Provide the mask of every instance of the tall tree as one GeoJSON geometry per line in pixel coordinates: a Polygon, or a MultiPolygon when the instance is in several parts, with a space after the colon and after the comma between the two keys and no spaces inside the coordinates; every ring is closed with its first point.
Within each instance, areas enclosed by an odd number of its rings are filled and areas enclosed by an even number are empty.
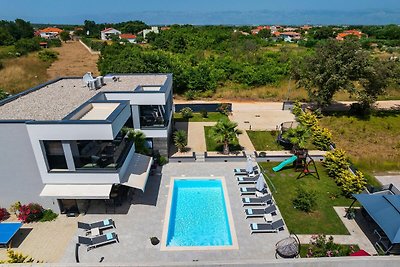
{"type": "Polygon", "coordinates": [[[237,128],[238,124],[234,122],[232,122],[227,119],[222,119],[218,121],[216,125],[211,128],[211,137],[216,141],[223,144],[223,153],[225,154],[229,154],[230,150],[229,149],[229,144],[230,144],[235,141],[238,135],[242,133],[242,131],[238,129],[237,128]]]}

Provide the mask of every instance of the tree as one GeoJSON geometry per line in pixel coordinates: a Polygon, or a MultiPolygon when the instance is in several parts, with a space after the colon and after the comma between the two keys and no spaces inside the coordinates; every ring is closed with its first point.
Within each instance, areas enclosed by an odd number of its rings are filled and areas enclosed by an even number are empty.
{"type": "Polygon", "coordinates": [[[267,38],[271,37],[271,31],[267,29],[263,29],[259,31],[257,35],[258,36],[261,38],[267,38]]]}
{"type": "Polygon", "coordinates": [[[39,42],[39,40],[35,38],[29,39],[24,39],[26,38],[18,40],[15,44],[15,47],[16,51],[20,53],[22,55],[24,55],[30,52],[37,51],[41,49],[39,42]]]}
{"type": "Polygon", "coordinates": [[[319,106],[326,106],[330,104],[335,93],[342,89],[346,90],[350,92],[354,91],[354,81],[358,80],[362,72],[368,64],[369,55],[366,51],[362,50],[359,43],[349,40],[341,42],[335,40],[331,40],[322,43],[317,46],[314,54],[305,57],[300,64],[295,65],[294,74],[299,86],[303,86],[307,89],[310,99],[316,101],[319,106]]]}
{"type": "Polygon", "coordinates": [[[145,134],[141,131],[132,129],[133,128],[124,127],[122,131],[125,133],[128,139],[129,140],[134,142],[135,146],[135,150],[137,153],[144,154],[148,154],[148,149],[146,146],[146,138],[145,134]]]}
{"type": "Polygon", "coordinates": [[[186,146],[187,146],[187,136],[186,131],[182,130],[179,130],[175,132],[173,138],[175,146],[178,148],[179,152],[183,152],[184,151],[186,146]]]}
{"type": "Polygon", "coordinates": [[[332,28],[331,27],[323,26],[325,27],[314,28],[312,29],[313,31],[312,35],[314,39],[318,40],[322,40],[331,38],[335,37],[335,34],[332,28]]]}
{"type": "Polygon", "coordinates": [[[230,151],[229,150],[229,144],[235,141],[236,140],[238,135],[243,133],[242,132],[241,130],[237,129],[238,124],[234,122],[232,122],[227,119],[222,119],[218,121],[216,125],[211,128],[210,134],[213,139],[217,142],[223,144],[223,154],[227,155],[230,151]]]}
{"type": "Polygon", "coordinates": [[[62,31],[60,34],[60,36],[61,40],[65,42],[69,40],[70,40],[70,35],[68,31],[62,31]]]}
{"type": "Polygon", "coordinates": [[[293,145],[295,149],[305,149],[307,144],[307,142],[311,135],[310,130],[309,128],[302,125],[300,125],[295,128],[291,128],[283,134],[283,138],[289,140],[289,142],[293,145]]]}

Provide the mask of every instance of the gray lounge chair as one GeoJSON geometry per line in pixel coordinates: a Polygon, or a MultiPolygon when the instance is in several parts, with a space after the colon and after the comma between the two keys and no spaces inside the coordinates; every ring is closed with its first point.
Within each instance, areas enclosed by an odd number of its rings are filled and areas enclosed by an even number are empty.
{"type": "Polygon", "coordinates": [[[284,223],[282,219],[280,219],[276,221],[271,223],[254,223],[250,224],[251,231],[252,235],[254,233],[270,233],[277,232],[284,229],[284,223]]]}
{"type": "MultiPolygon", "coordinates": [[[[240,189],[241,195],[256,195],[257,192],[260,192],[254,187],[241,187],[240,189]]],[[[264,188],[263,192],[260,193],[266,193],[268,192],[267,188],[264,188]]]]}
{"type": "MultiPolygon", "coordinates": [[[[249,175],[249,174],[244,168],[237,168],[235,169],[234,170],[234,174],[237,175],[249,175]]],[[[260,172],[258,172],[258,167],[256,166],[253,167],[253,172],[251,173],[250,174],[250,175],[256,175],[260,172]]]]}
{"type": "Polygon", "coordinates": [[[272,196],[269,194],[268,194],[264,196],[259,198],[242,198],[243,206],[263,206],[267,204],[267,203],[271,204],[272,202],[272,196]]]}
{"type": "Polygon", "coordinates": [[[253,218],[262,217],[266,214],[271,214],[275,215],[276,213],[276,206],[273,204],[265,208],[256,209],[252,209],[250,208],[245,210],[246,218],[253,218]]]}
{"type": "Polygon", "coordinates": [[[87,246],[87,251],[88,251],[93,248],[107,244],[113,243],[116,242],[120,242],[116,233],[112,232],[113,233],[109,233],[93,237],[90,237],[78,236],[78,243],[87,246]]]}
{"type": "Polygon", "coordinates": [[[251,177],[241,176],[237,177],[237,180],[239,185],[244,184],[255,184],[257,183],[258,175],[257,176],[251,177]]]}
{"type": "Polygon", "coordinates": [[[95,228],[99,228],[99,230],[102,230],[110,228],[116,228],[115,223],[112,219],[106,219],[106,220],[90,223],[78,222],[78,228],[81,229],[88,231],[87,232],[87,234],[91,232],[91,230],[95,228]]]}

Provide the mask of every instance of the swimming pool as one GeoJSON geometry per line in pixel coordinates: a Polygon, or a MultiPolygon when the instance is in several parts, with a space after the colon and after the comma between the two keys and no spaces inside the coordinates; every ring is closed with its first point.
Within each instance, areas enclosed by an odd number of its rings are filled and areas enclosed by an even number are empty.
{"type": "Polygon", "coordinates": [[[234,232],[233,223],[229,202],[227,198],[225,182],[223,179],[197,178],[189,179],[173,179],[171,183],[169,203],[169,208],[168,224],[165,230],[167,230],[164,241],[165,248],[197,248],[201,247],[218,248],[228,248],[233,246],[236,241],[236,236],[231,234],[234,232]]]}

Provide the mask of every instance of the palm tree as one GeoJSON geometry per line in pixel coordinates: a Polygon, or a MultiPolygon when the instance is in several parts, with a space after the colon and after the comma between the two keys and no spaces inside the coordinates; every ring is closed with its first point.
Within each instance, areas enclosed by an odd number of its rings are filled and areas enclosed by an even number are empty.
{"type": "Polygon", "coordinates": [[[236,128],[238,125],[237,123],[229,121],[228,119],[222,119],[218,121],[216,125],[211,128],[210,135],[216,142],[224,144],[223,145],[223,154],[229,154],[229,144],[235,141],[236,140],[238,135],[242,133],[242,131],[236,128]]]}
{"type": "Polygon", "coordinates": [[[185,148],[187,145],[187,135],[185,131],[183,130],[179,130],[175,132],[173,138],[175,146],[178,148],[179,152],[183,152],[185,148]]]}
{"type": "Polygon", "coordinates": [[[146,146],[146,138],[145,134],[141,131],[132,129],[133,128],[124,127],[122,130],[126,135],[129,141],[134,141],[135,145],[135,150],[137,153],[144,154],[148,154],[149,152],[148,148],[146,146]]]}
{"type": "Polygon", "coordinates": [[[287,139],[293,145],[295,149],[305,149],[306,147],[307,142],[310,137],[310,129],[304,126],[300,125],[295,128],[291,128],[283,134],[283,138],[287,139]]]}

